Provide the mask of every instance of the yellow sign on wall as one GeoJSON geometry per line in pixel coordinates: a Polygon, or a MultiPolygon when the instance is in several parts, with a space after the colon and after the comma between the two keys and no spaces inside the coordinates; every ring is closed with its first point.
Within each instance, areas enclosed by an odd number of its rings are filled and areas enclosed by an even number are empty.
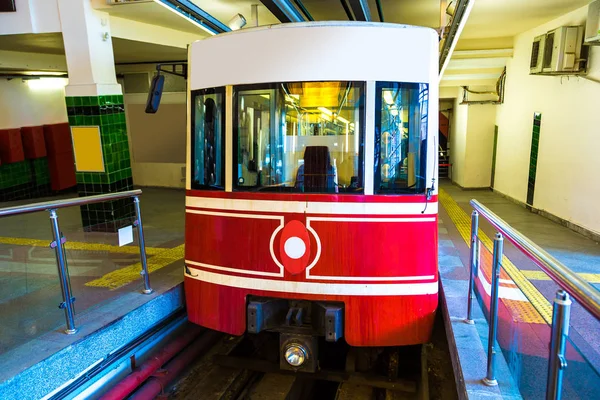
{"type": "Polygon", "coordinates": [[[105,172],[105,168],[103,158],[102,146],[100,132],[100,128],[97,126],[88,126],[84,127],[73,127],[71,128],[76,170],[78,172],[105,172]]]}

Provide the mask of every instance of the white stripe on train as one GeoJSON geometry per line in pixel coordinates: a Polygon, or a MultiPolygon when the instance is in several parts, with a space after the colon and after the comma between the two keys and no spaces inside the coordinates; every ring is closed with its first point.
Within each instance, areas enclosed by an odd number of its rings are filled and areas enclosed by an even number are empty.
{"type": "Polygon", "coordinates": [[[205,282],[229,287],[278,292],[305,294],[338,295],[365,296],[400,296],[433,295],[438,293],[438,281],[422,283],[380,283],[374,284],[336,283],[297,282],[278,280],[235,276],[215,273],[193,268],[188,266],[191,273],[184,272],[186,277],[205,282]]]}
{"type": "Polygon", "coordinates": [[[234,211],[268,212],[281,213],[307,213],[311,214],[346,215],[434,215],[438,213],[438,202],[404,203],[370,203],[348,202],[322,202],[300,201],[265,200],[230,199],[186,196],[186,207],[190,207],[234,211]]]}

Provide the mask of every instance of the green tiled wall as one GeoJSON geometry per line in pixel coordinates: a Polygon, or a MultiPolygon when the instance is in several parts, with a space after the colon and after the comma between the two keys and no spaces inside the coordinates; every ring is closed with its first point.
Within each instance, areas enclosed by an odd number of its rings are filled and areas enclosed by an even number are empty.
{"type": "MultiPolygon", "coordinates": [[[[98,126],[100,130],[105,172],[76,172],[78,192],[82,196],[124,191],[133,189],[131,165],[123,99],[123,95],[110,95],[106,96],[66,97],[66,103],[70,126],[98,126]]],[[[114,230],[125,224],[129,223],[133,215],[133,207],[130,202],[114,201],[81,208],[84,226],[90,227],[101,226],[108,226],[108,228],[99,230],[114,230]]]]}
{"type": "Polygon", "coordinates": [[[532,134],[532,141],[530,155],[530,159],[528,179],[527,196],[527,201],[526,203],[528,208],[531,209],[533,205],[534,200],[534,196],[536,177],[540,135],[541,123],[541,113],[534,113],[533,125],[532,134]]]}
{"type": "Polygon", "coordinates": [[[34,198],[50,194],[50,177],[48,165],[46,157],[30,160],[28,159],[21,162],[0,165],[0,201],[8,201],[34,198]]]}
{"type": "Polygon", "coordinates": [[[6,189],[30,183],[31,181],[31,166],[29,160],[25,160],[25,161],[8,164],[4,164],[0,165],[0,189],[6,189]]]}
{"type": "Polygon", "coordinates": [[[50,175],[46,156],[42,158],[31,160],[34,175],[35,177],[35,184],[38,186],[43,185],[50,184],[50,175]]]}

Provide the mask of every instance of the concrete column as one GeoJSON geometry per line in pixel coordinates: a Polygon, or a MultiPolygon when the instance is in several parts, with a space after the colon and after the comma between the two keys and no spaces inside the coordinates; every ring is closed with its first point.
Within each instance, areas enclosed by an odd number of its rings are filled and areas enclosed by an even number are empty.
{"type": "MultiPolygon", "coordinates": [[[[80,196],[117,192],[132,189],[133,185],[122,89],[116,79],[109,15],[93,9],[91,0],[58,0],[58,4],[69,77],[69,84],[65,87],[67,111],[73,137],[76,166],[77,187],[80,196]],[[100,140],[92,140],[95,127],[99,133],[100,140]],[[96,159],[97,163],[84,162],[96,159]],[[82,131],[80,127],[93,128],[82,131]],[[85,138],[81,142],[76,138],[85,138]]],[[[134,216],[133,203],[129,200],[120,200],[94,205],[82,206],[81,211],[84,228],[88,230],[114,231],[123,226],[130,224],[134,216]]]]}

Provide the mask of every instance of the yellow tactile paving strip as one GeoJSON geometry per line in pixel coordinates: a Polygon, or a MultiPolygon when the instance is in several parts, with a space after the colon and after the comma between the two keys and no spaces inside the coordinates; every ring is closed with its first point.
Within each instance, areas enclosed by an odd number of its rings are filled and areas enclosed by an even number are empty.
{"type": "MultiPolygon", "coordinates": [[[[113,253],[128,254],[139,254],[139,247],[135,246],[125,246],[121,247],[113,245],[81,242],[73,242],[67,240],[64,247],[68,250],[93,251],[101,251],[113,253]]],[[[37,247],[49,247],[51,240],[46,240],[23,238],[0,237],[0,244],[37,247]]],[[[166,250],[163,248],[146,247],[146,251],[147,255],[156,255],[166,250]]]]}
{"type": "MultiPolygon", "coordinates": [[[[85,284],[90,287],[104,287],[113,290],[121,287],[140,278],[141,268],[141,263],[138,262],[129,266],[116,270],[85,284]]],[[[147,263],[149,274],[157,270],[184,258],[184,245],[169,249],[165,249],[148,259],[147,263]]]]}
{"type": "MultiPolygon", "coordinates": [[[[139,262],[111,272],[99,278],[84,284],[90,287],[102,287],[114,290],[139,279],[140,279],[141,263],[139,262]]],[[[146,253],[148,257],[148,270],[151,273],[172,263],[184,258],[184,244],[173,248],[166,248],[146,247],[146,253]]],[[[71,241],[65,242],[65,248],[72,251],[95,252],[101,252],[125,254],[139,254],[139,246],[125,246],[121,247],[113,245],[71,241]]],[[[0,244],[18,246],[41,247],[49,248],[50,244],[50,240],[45,240],[26,238],[0,237],[0,244]]]]}
{"type": "MultiPolygon", "coordinates": [[[[521,270],[522,274],[529,280],[543,280],[548,281],[552,279],[546,274],[542,271],[530,270],[521,270]]],[[[589,283],[594,284],[600,283],[600,274],[592,273],[577,273],[581,278],[585,280],[589,283]]]]}
{"type": "MultiPolygon", "coordinates": [[[[552,320],[552,307],[548,300],[542,295],[528,279],[505,255],[502,261],[502,267],[523,293],[530,303],[535,309],[537,313],[527,309],[529,303],[512,301],[510,305],[504,302],[507,306],[520,315],[524,322],[541,323],[545,322],[550,324],[552,320]]],[[[471,218],[443,189],[439,189],[439,200],[459,232],[465,242],[470,247],[470,226],[471,218]]],[[[491,252],[493,251],[493,241],[479,228],[478,236],[482,244],[491,252]]]]}

